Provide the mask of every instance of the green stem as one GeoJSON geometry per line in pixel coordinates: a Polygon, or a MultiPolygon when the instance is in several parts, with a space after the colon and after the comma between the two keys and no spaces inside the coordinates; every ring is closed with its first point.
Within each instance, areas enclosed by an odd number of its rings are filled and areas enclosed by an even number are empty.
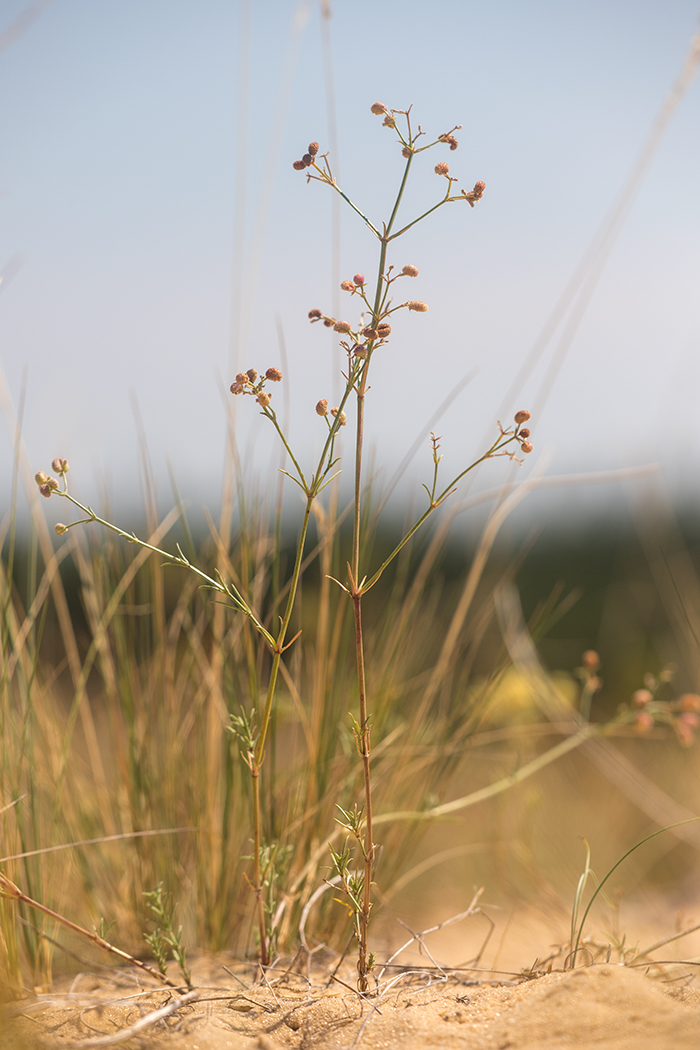
{"type": "Polygon", "coordinates": [[[501,443],[500,439],[481,457],[467,467],[450,482],[436,498],[432,499],[429,506],[413,526],[404,536],[396,547],[385,560],[379,568],[363,586],[364,594],[376,584],[387,567],[399,553],[428,518],[444,501],[451,493],[462,478],[482,462],[496,454],[504,447],[514,439],[514,435],[501,443]]]}

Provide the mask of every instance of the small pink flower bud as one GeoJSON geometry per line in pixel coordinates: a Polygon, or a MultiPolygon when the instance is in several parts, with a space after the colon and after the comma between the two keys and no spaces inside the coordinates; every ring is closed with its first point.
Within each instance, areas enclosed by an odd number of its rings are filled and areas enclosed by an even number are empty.
{"type": "Polygon", "coordinates": [[[402,269],[402,274],[411,277],[417,277],[419,274],[419,270],[415,265],[411,264],[405,264],[402,269]]]}
{"type": "Polygon", "coordinates": [[[68,528],[65,524],[61,523],[57,523],[54,528],[57,535],[61,535],[65,534],[68,530],[68,528]]]}
{"type": "Polygon", "coordinates": [[[236,383],[243,385],[247,384],[248,380],[248,375],[244,372],[239,372],[235,378],[236,383]]]}
{"type": "Polygon", "coordinates": [[[328,411],[328,403],[327,399],[320,399],[315,406],[315,410],[318,415],[323,417],[327,415],[328,411]]]}
{"type": "Polygon", "coordinates": [[[348,323],[343,321],[338,321],[333,326],[334,331],[345,334],[349,334],[351,331],[351,327],[348,323]]]}
{"type": "Polygon", "coordinates": [[[598,653],[593,650],[588,650],[583,653],[582,659],[582,663],[585,669],[592,672],[597,671],[600,666],[600,658],[598,653]]]}
{"type": "Polygon", "coordinates": [[[364,360],[368,355],[368,347],[364,344],[356,344],[352,349],[355,357],[364,360]]]}
{"type": "Polygon", "coordinates": [[[319,150],[319,144],[316,142],[311,142],[308,147],[308,152],[312,157],[316,156],[319,150]]]}
{"type": "Polygon", "coordinates": [[[248,379],[251,383],[254,383],[258,375],[257,371],[253,367],[252,369],[247,370],[246,374],[248,379]]]}
{"type": "Polygon", "coordinates": [[[345,426],[347,422],[347,418],[345,412],[338,412],[338,407],[334,407],[330,409],[332,417],[338,417],[341,426],[345,426]]]}
{"type": "Polygon", "coordinates": [[[442,176],[447,176],[449,172],[449,165],[444,162],[439,162],[435,167],[435,173],[442,176]]]}
{"type": "Polygon", "coordinates": [[[653,700],[653,694],[647,689],[637,689],[632,695],[631,702],[634,707],[643,707],[653,700]]]}
{"type": "Polygon", "coordinates": [[[322,312],[317,309],[311,309],[308,314],[308,318],[313,321],[314,320],[319,320],[322,316],[322,312]]]}
{"type": "Polygon", "coordinates": [[[268,368],[265,374],[266,379],[272,382],[280,382],[283,377],[281,372],[277,367],[268,368]]]}
{"type": "Polygon", "coordinates": [[[35,476],[35,480],[38,486],[46,484],[48,480],[48,477],[46,473],[42,471],[38,471],[35,476]]]}
{"type": "Polygon", "coordinates": [[[362,287],[365,283],[365,278],[363,274],[359,273],[354,275],[353,279],[354,285],[362,287]]]}
{"type": "Polygon", "coordinates": [[[385,105],[377,102],[371,105],[371,112],[376,115],[381,115],[386,113],[387,109],[385,105]]]}
{"type": "Polygon", "coordinates": [[[342,290],[350,292],[354,291],[355,287],[352,281],[348,280],[344,280],[340,286],[342,290]]]}
{"type": "Polygon", "coordinates": [[[256,399],[259,405],[263,408],[265,408],[269,406],[271,399],[271,395],[265,391],[260,391],[257,396],[256,399]]]}
{"type": "Polygon", "coordinates": [[[649,732],[654,727],[654,719],[651,713],[644,711],[639,711],[635,716],[633,724],[636,731],[641,734],[649,732]]]}
{"type": "Polygon", "coordinates": [[[695,733],[699,720],[697,715],[693,713],[686,713],[679,716],[679,718],[675,721],[674,726],[678,739],[682,746],[689,747],[693,744],[695,737],[695,733]]]}
{"type": "Polygon", "coordinates": [[[522,443],[521,448],[524,453],[528,454],[533,451],[533,445],[531,441],[526,441],[522,443]]]}
{"type": "Polygon", "coordinates": [[[244,392],[244,386],[238,382],[233,382],[230,387],[230,392],[235,395],[238,395],[244,392]]]}
{"type": "Polygon", "coordinates": [[[419,301],[412,301],[408,303],[408,307],[409,311],[420,312],[425,312],[429,309],[426,303],[419,301]]]}
{"type": "Polygon", "coordinates": [[[59,489],[59,484],[57,480],[53,477],[49,477],[47,483],[47,484],[52,491],[55,491],[59,489]]]}
{"type": "Polygon", "coordinates": [[[67,459],[59,458],[55,458],[52,462],[52,469],[56,474],[63,475],[68,472],[69,467],[67,459]]]}
{"type": "Polygon", "coordinates": [[[39,485],[39,490],[42,496],[49,498],[51,494],[52,490],[51,486],[47,483],[39,485]]]}
{"type": "Polygon", "coordinates": [[[531,418],[531,413],[526,410],[521,410],[515,413],[514,419],[515,423],[519,425],[527,421],[531,418]]]}

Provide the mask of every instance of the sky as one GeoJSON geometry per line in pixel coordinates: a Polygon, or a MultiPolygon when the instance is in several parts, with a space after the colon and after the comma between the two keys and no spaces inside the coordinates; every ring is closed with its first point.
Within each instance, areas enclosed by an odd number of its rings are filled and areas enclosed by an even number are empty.
{"type": "MultiPolygon", "coordinates": [[[[698,29],[698,1],[520,0],[417,2],[332,0],[326,9],[311,0],[119,0],[4,0],[0,6],[0,339],[1,388],[22,411],[22,434],[32,472],[65,455],[76,494],[98,503],[107,492],[118,509],[139,498],[141,441],[147,445],[163,511],[170,505],[168,462],[192,507],[218,503],[230,409],[244,471],[263,492],[274,489],[278,454],[270,427],[250,400],[226,393],[238,368],[280,366],[285,376],[273,399],[300,460],[310,465],[324,435],[313,405],[323,396],[333,403],[344,358],[333,334],[306,319],[311,307],[355,322],[354,305],[338,286],[341,279],[376,272],[378,242],[327,186],[309,182],[291,166],[313,139],[328,151],[339,186],[378,224],[389,215],[404,166],[393,134],[369,109],[374,102],[407,109],[431,138],[459,124],[457,152],[441,145],[417,158],[400,214],[408,221],[438,200],[445,188],[433,165],[446,160],[461,189],[483,179],[487,190],[478,205],[448,204],[392,245],[391,262],[416,264],[421,274],[401,294],[427,302],[427,314],[398,314],[390,343],[374,359],[366,425],[380,492],[415,441],[419,450],[396,488],[397,500],[414,500],[430,476],[429,429],[440,434],[445,477],[462,470],[518,408],[531,408],[533,450],[517,476],[619,471],[657,463],[662,484],[675,497],[693,494],[700,461],[700,432],[696,424],[700,372],[700,81],[689,85],[618,224],[583,311],[562,346],[556,334],[533,364],[530,351],[633,172],[698,29]],[[437,411],[466,377],[459,393],[439,416],[437,411]]],[[[8,507],[14,431],[5,396],[6,429],[0,435],[0,514],[8,507]]],[[[580,508],[638,483],[626,480],[561,497],[580,508]]],[[[509,469],[503,461],[486,464],[478,484],[498,485],[509,469]]],[[[350,426],[344,440],[347,475],[351,454],[350,426]]]]}

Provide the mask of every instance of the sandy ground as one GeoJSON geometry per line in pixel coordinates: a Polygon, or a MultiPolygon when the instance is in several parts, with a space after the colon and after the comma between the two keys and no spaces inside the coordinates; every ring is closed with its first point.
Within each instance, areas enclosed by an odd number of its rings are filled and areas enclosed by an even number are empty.
{"type": "MultiPolygon", "coordinates": [[[[326,989],[318,972],[311,985],[298,974],[270,976],[271,987],[250,984],[250,972],[241,967],[225,972],[222,959],[197,960],[193,975],[196,987],[192,1000],[156,1022],[151,1015],[160,1008],[171,1009],[181,992],[138,988],[137,979],[127,972],[79,975],[68,991],[14,1003],[0,1021],[2,1050],[118,1045],[143,1050],[170,1047],[174,1050],[274,1050],[280,1048],[331,1050],[360,1046],[366,1050],[436,1047],[475,1050],[584,1050],[696,1050],[700,1045],[700,994],[690,982],[692,967],[634,968],[609,963],[517,979],[505,984],[476,983],[467,976],[445,982],[428,972],[393,975],[380,998],[362,1000],[347,986],[335,983],[326,989]]],[[[341,979],[351,981],[349,969],[341,979]]]]}

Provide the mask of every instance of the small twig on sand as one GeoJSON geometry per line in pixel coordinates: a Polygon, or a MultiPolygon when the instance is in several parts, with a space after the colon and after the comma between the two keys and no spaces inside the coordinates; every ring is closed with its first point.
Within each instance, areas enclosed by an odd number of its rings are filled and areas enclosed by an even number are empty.
{"type": "Polygon", "coordinates": [[[89,1048],[106,1047],[116,1045],[129,1039],[144,1029],[173,1014],[183,1006],[191,1003],[199,997],[199,991],[194,990],[170,1002],[164,1006],[146,1015],[130,1026],[112,1034],[90,1038],[71,1043],[71,1047],[75,1050],[80,1050],[89,1048]]]}

